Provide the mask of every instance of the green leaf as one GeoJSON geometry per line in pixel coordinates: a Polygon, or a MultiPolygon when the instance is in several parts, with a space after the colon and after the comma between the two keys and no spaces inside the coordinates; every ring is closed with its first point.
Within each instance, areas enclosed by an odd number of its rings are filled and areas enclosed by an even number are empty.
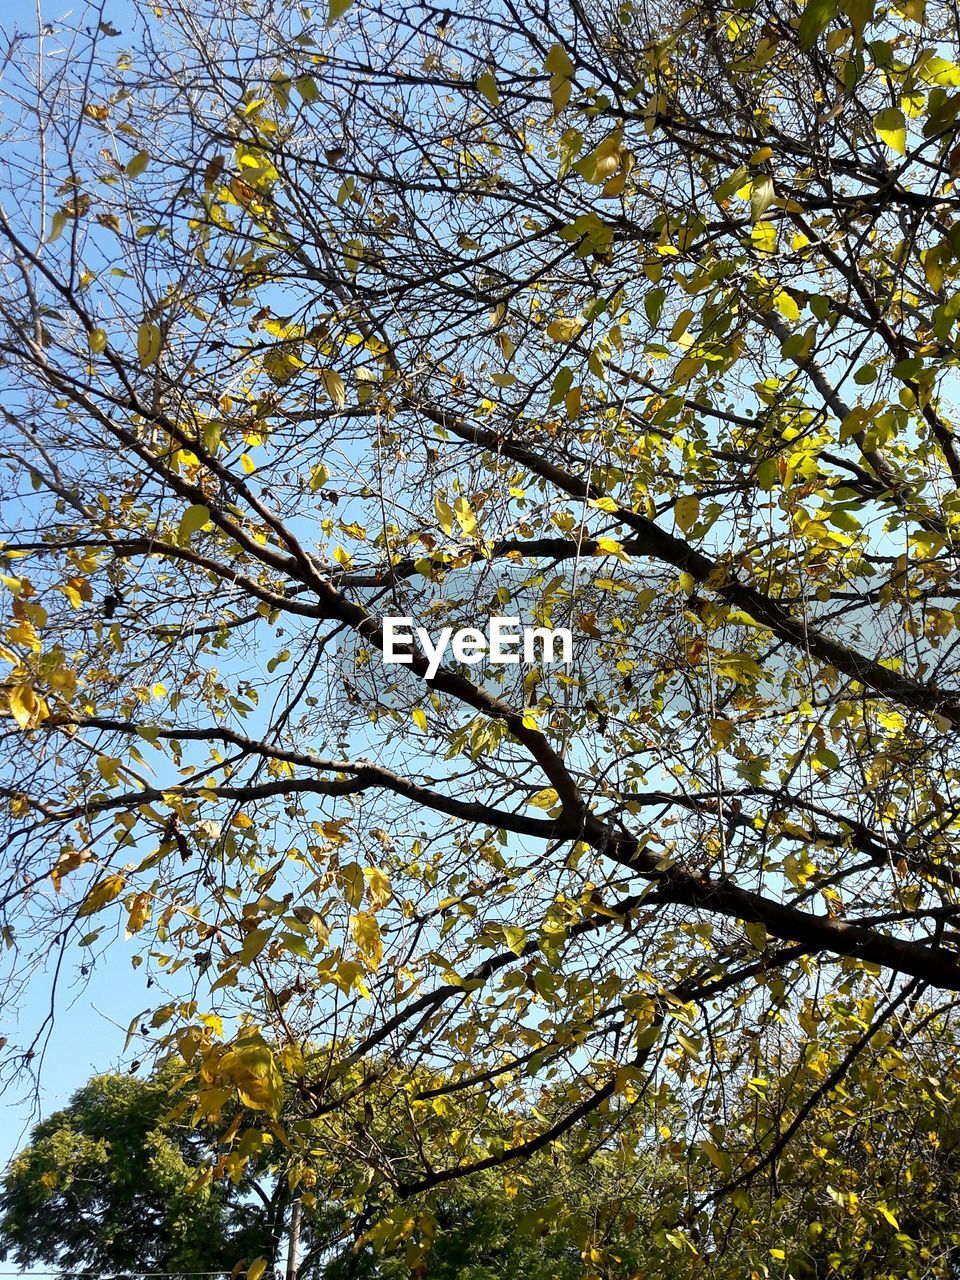
{"type": "Polygon", "coordinates": [[[768,936],[764,925],[760,922],[749,922],[744,925],[745,932],[752,945],[756,950],[761,951],[767,946],[768,936]]]}
{"type": "Polygon", "coordinates": [[[309,104],[318,101],[320,96],[318,87],[313,77],[306,75],[296,79],[295,86],[299,95],[304,103],[309,104]]]}
{"type": "Polygon", "coordinates": [[[700,1141],[700,1147],[716,1167],[727,1177],[731,1175],[732,1164],[730,1155],[718,1147],[715,1143],[708,1140],[700,1141]]]}
{"type": "Polygon", "coordinates": [[[527,941],[527,933],[523,928],[515,926],[504,926],[504,938],[509,949],[519,957],[522,953],[527,941]]]}
{"type": "Polygon", "coordinates": [[[655,327],[659,322],[662,313],[666,295],[664,289],[658,287],[648,292],[644,299],[644,308],[650,324],[655,327]]]}
{"type": "Polygon", "coordinates": [[[128,177],[135,178],[144,172],[148,165],[150,159],[149,152],[142,150],[132,157],[126,165],[125,172],[128,177]]]}
{"type": "Polygon", "coordinates": [[[331,25],[339,19],[351,6],[354,0],[329,0],[328,7],[328,11],[327,26],[331,25]]]}
{"type": "Polygon", "coordinates": [[[831,18],[837,15],[839,8],[838,0],[808,0],[801,17],[798,30],[798,36],[801,49],[806,50],[810,49],[827,26],[831,18]]]}
{"type": "Polygon", "coordinates": [[[494,77],[489,71],[479,76],[476,82],[476,88],[493,107],[498,106],[500,102],[500,97],[496,81],[494,77]]]}
{"type": "Polygon", "coordinates": [[[858,40],[862,36],[867,23],[873,19],[874,14],[875,0],[844,0],[844,10],[848,17],[858,40]]]}
{"type": "Polygon", "coordinates": [[[775,197],[773,181],[769,175],[761,175],[753,180],[751,192],[751,221],[755,223],[760,220],[763,214],[773,201],[775,197]]]}

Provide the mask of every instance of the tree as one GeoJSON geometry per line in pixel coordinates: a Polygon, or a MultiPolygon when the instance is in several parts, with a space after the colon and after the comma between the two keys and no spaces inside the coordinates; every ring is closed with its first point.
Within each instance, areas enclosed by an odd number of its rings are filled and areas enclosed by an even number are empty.
{"type": "MultiPolygon", "coordinates": [[[[131,1273],[227,1274],[261,1259],[275,1272],[283,1269],[291,1191],[283,1146],[270,1140],[269,1130],[234,1128],[225,1140],[211,1127],[189,1123],[192,1100],[181,1079],[167,1068],[146,1080],[114,1073],[96,1076],[73,1095],[68,1106],[34,1127],[29,1143],[8,1166],[0,1193],[0,1254],[24,1267],[53,1263],[63,1275],[92,1271],[104,1276],[131,1273]]],[[[337,1204],[310,1197],[305,1211],[299,1272],[304,1278],[389,1280],[411,1274],[410,1264],[426,1259],[430,1276],[480,1280],[506,1273],[532,1280],[582,1276],[584,1252],[603,1198],[595,1194],[598,1178],[611,1190],[617,1175],[609,1159],[590,1171],[561,1168],[541,1158],[504,1194],[503,1179],[489,1174],[451,1187],[436,1205],[435,1232],[425,1244],[386,1257],[342,1228],[348,1217],[337,1204]],[[550,1206],[562,1204],[566,1220],[546,1241],[539,1236],[550,1206]]],[[[605,1229],[624,1257],[623,1213],[605,1229]]],[[[314,1178],[322,1173],[324,1151],[316,1150],[314,1178]]]]}
{"type": "Polygon", "coordinates": [[[283,1179],[271,1178],[265,1190],[260,1180],[270,1173],[271,1148],[246,1141],[248,1161],[239,1178],[231,1178],[229,1166],[211,1178],[216,1137],[188,1122],[183,1091],[167,1071],[148,1081],[113,1073],[94,1077],[73,1095],[67,1107],[34,1126],[29,1145],[15,1157],[5,1174],[0,1202],[0,1249],[20,1267],[55,1264],[64,1275],[83,1270],[108,1275],[155,1270],[186,1273],[230,1271],[235,1264],[265,1255],[275,1261],[289,1197],[283,1179]]]}
{"type": "MultiPolygon", "coordinates": [[[[363,1234],[350,1229],[350,1214],[325,1179],[331,1153],[314,1139],[306,1196],[299,1274],[306,1280],[400,1280],[415,1273],[436,1280],[488,1280],[506,1274],[528,1280],[579,1280],[588,1275],[671,1278],[679,1265],[670,1224],[678,1192],[689,1179],[709,1183],[750,1153],[759,1131],[767,1140],[762,1164],[746,1171],[730,1194],[735,1215],[697,1249],[683,1243],[685,1275],[737,1280],[768,1271],[801,1279],[826,1274],[872,1277],[952,1275],[960,1247],[957,1181],[960,1144],[960,1070],[955,1038],[938,1022],[916,1035],[905,1054],[889,1027],[876,1035],[868,1052],[854,1053],[844,1031],[863,1030],[865,1009],[853,1005],[832,1019],[808,1045],[767,1054],[769,1077],[747,1081],[721,1140],[686,1141],[683,1114],[646,1100],[646,1142],[638,1153],[603,1151],[587,1164],[543,1152],[506,1177],[496,1168],[439,1187],[415,1231],[404,1240],[388,1217],[363,1234]],[[794,1144],[779,1132],[783,1115],[809,1110],[794,1144]],[[810,1078],[819,1082],[813,1107],[807,1093],[810,1078]]],[[[227,1273],[258,1259],[282,1269],[290,1188],[286,1148],[262,1130],[189,1123],[194,1101],[183,1080],[166,1068],[147,1080],[114,1074],[95,1077],[60,1111],[38,1126],[6,1172],[0,1197],[0,1248],[19,1265],[55,1264],[63,1274],[90,1269],[104,1275],[151,1270],[227,1273]]],[[[283,1108],[286,1125],[304,1133],[293,1093],[283,1108]]],[[[448,1136],[461,1116],[443,1118],[448,1136]]]]}
{"type": "MultiPolygon", "coordinates": [[[[731,1150],[732,1082],[768,1077],[781,1026],[795,1045],[832,1019],[845,1041],[836,1089],[892,1021],[907,1044],[960,990],[956,890],[958,676],[955,566],[960,466],[952,402],[957,343],[957,15],[947,3],[811,0],[796,11],[767,0],[639,6],[631,0],[432,7],[331,0],[328,12],[174,3],[132,6],[122,33],[100,14],[11,47],[5,123],[4,454],[13,519],[4,552],[8,867],[4,895],[13,993],[40,957],[81,941],[95,961],[119,917],[166,992],[146,1031],[196,1072],[205,1116],[239,1103],[279,1121],[281,1057],[312,1124],[328,1124],[351,1212],[412,1237],[447,1184],[561,1149],[575,1161],[648,1142],[645,1096],[683,1115],[683,1143],[711,1142],[719,1151],[668,1197],[670,1246],[685,1255],[724,1227],[736,1188],[766,1172],[771,1129],[760,1122],[731,1150]],[[492,613],[574,631],[572,665],[383,663],[382,618],[483,629],[492,613]],[[442,1100],[465,1124],[434,1124],[442,1100]]],[[[794,1140],[818,1104],[821,1078],[801,1072],[775,1130],[794,1140]]]]}

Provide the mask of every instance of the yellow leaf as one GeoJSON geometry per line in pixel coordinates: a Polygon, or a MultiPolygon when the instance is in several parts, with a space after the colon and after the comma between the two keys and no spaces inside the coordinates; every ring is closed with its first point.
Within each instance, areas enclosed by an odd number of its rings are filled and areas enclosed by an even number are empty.
{"type": "Polygon", "coordinates": [[[88,333],[88,345],[90,349],[94,354],[98,354],[104,351],[108,340],[106,331],[101,328],[95,328],[88,333]]]}
{"type": "Polygon", "coordinates": [[[83,602],[92,600],[92,590],[87,579],[74,576],[58,587],[65,595],[74,608],[80,608],[83,602]]]}
{"type": "Polygon", "coordinates": [[[144,891],[135,895],[130,901],[128,919],[126,927],[126,933],[128,937],[139,932],[150,917],[150,895],[144,891]]]}
{"type": "Polygon", "coordinates": [[[546,810],[548,810],[556,805],[559,800],[558,792],[553,788],[545,788],[532,795],[528,802],[532,806],[546,810]]]}
{"type": "Polygon", "coordinates": [[[504,926],[504,937],[508,948],[518,956],[522,955],[527,939],[527,933],[523,928],[516,926],[504,926]]]}
{"type": "Polygon", "coordinates": [[[888,146],[900,155],[904,155],[906,151],[906,124],[903,112],[897,108],[886,108],[875,115],[873,119],[874,128],[879,138],[888,146]]]}
{"type": "Polygon", "coordinates": [[[78,911],[78,917],[86,917],[98,911],[118,897],[122,892],[125,886],[125,879],[123,875],[115,874],[107,877],[91,889],[78,911]]]}
{"type": "Polygon", "coordinates": [[[55,889],[59,892],[63,877],[82,866],[91,854],[87,852],[67,847],[59,856],[55,865],[51,870],[51,876],[55,889]]]}
{"type": "Polygon", "coordinates": [[[576,168],[588,182],[596,185],[607,183],[619,170],[623,161],[622,149],[623,135],[622,129],[617,129],[605,137],[592,152],[577,164],[576,168]]]}
{"type": "Polygon", "coordinates": [[[308,75],[305,75],[297,78],[295,85],[297,91],[304,103],[310,104],[319,100],[319,90],[316,82],[314,78],[308,75]]]}
{"type": "Polygon", "coordinates": [[[878,1203],[876,1207],[879,1212],[884,1218],[894,1229],[899,1231],[899,1224],[897,1219],[894,1215],[884,1203],[878,1203]]]}
{"type": "Polygon", "coordinates": [[[364,881],[362,869],[358,863],[352,862],[341,868],[337,875],[337,880],[348,904],[354,908],[358,907],[362,900],[364,881]]]}
{"type": "Polygon", "coordinates": [[[96,763],[99,772],[104,781],[109,785],[117,783],[119,776],[120,759],[104,754],[99,754],[96,763]]]}
{"type": "Polygon", "coordinates": [[[371,910],[376,911],[389,902],[392,894],[390,878],[385,872],[378,868],[368,867],[363,872],[367,887],[371,910]]]}
{"type": "Polygon", "coordinates": [[[263,360],[264,369],[272,381],[277,385],[281,385],[295,376],[299,369],[304,368],[304,362],[290,351],[279,348],[273,348],[264,355],[263,360]]]}
{"type": "Polygon", "coordinates": [[[346,400],[346,389],[342,377],[334,369],[324,368],[321,372],[321,379],[324,389],[334,404],[338,409],[344,407],[346,400]]]}
{"type": "Polygon", "coordinates": [[[796,301],[789,293],[781,290],[776,296],[775,301],[777,308],[786,319],[792,322],[797,322],[800,318],[800,312],[799,307],[796,301]]]}
{"type": "Polygon", "coordinates": [[[28,619],[21,619],[10,626],[7,631],[7,639],[14,644],[22,644],[35,652],[39,653],[42,647],[42,643],[35,627],[28,619]]]}
{"type": "Polygon", "coordinates": [[[458,522],[465,535],[471,536],[476,532],[477,526],[475,514],[466,498],[461,496],[456,499],[454,506],[454,511],[458,522]]]}
{"type": "Polygon", "coordinates": [[[419,706],[412,709],[411,716],[416,726],[424,732],[426,732],[428,727],[427,717],[423,709],[419,706]]]}
{"type": "Polygon", "coordinates": [[[931,56],[925,59],[919,67],[919,77],[927,83],[948,86],[960,86],[960,66],[935,56],[931,56]]]}
{"type": "Polygon", "coordinates": [[[687,1055],[697,1061],[700,1061],[700,1054],[702,1046],[702,1042],[700,1038],[695,1036],[690,1036],[676,1029],[675,1034],[677,1040],[687,1055]]]}
{"type": "Polygon", "coordinates": [[[546,333],[551,340],[559,343],[571,341],[577,336],[581,328],[581,322],[576,318],[562,318],[555,319],[547,328],[546,333]]]}
{"type": "Polygon", "coordinates": [[[699,513],[699,501],[695,496],[690,495],[679,498],[675,505],[674,513],[677,524],[685,534],[696,524],[699,513]]]}
{"type": "Polygon", "coordinates": [[[777,231],[774,222],[762,221],[753,225],[751,232],[751,240],[754,247],[760,254],[771,254],[776,251],[777,241],[777,231]]]}
{"type": "Polygon", "coordinates": [[[205,525],[210,520],[210,510],[205,504],[193,504],[186,509],[180,520],[178,530],[178,542],[183,546],[189,544],[191,536],[205,525]]]}
{"type": "Polygon", "coordinates": [[[249,1266],[246,1273],[247,1280],[260,1280],[266,1270],[268,1263],[266,1258],[262,1257],[257,1257],[249,1266]]]}
{"type": "Polygon", "coordinates": [[[220,1073],[236,1087],[239,1097],[247,1106],[278,1115],[284,1099],[284,1085],[270,1050],[265,1044],[246,1044],[224,1055],[219,1064],[220,1073]]]}
{"type": "Polygon", "coordinates": [[[726,718],[718,717],[709,719],[709,728],[711,739],[718,745],[724,747],[728,746],[736,730],[736,725],[734,721],[726,718]]]}
{"type": "Polygon", "coordinates": [[[550,73],[549,91],[554,115],[559,115],[569,101],[571,95],[574,66],[563,46],[555,43],[549,51],[544,66],[546,71],[550,73]]]}
{"type": "Polygon", "coordinates": [[[51,228],[46,238],[45,243],[50,244],[58,240],[66,225],[67,219],[66,214],[62,211],[58,211],[53,216],[51,222],[51,228]]]}
{"type": "Polygon", "coordinates": [[[21,729],[33,728],[49,715],[45,701],[35,693],[30,686],[22,684],[11,687],[7,693],[8,706],[14,719],[21,729]]]}
{"type": "Polygon", "coordinates": [[[139,359],[142,367],[146,368],[155,362],[160,353],[162,345],[162,334],[159,326],[151,322],[145,321],[139,327],[137,345],[139,359]]]}
{"type": "Polygon", "coordinates": [[[350,920],[350,931],[363,957],[367,961],[370,968],[376,969],[382,959],[383,949],[379,925],[376,919],[370,912],[359,912],[351,915],[350,920]]]}
{"type": "Polygon", "coordinates": [[[453,524],[454,512],[452,507],[438,494],[434,500],[434,507],[438,522],[442,531],[450,537],[453,532],[453,524]]]}

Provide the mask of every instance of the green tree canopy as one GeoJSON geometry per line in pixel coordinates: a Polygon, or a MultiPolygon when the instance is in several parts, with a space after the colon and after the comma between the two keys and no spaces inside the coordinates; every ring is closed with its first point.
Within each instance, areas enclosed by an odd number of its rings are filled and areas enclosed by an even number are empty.
{"type": "MultiPolygon", "coordinates": [[[[339,1165],[328,1129],[304,1120],[295,1092],[286,1096],[282,1119],[303,1142],[298,1153],[267,1137],[271,1129],[198,1125],[190,1089],[167,1068],[146,1081],[114,1074],[95,1077],[62,1109],[34,1128],[29,1144],[7,1168],[0,1194],[0,1251],[21,1266],[55,1265],[62,1274],[92,1270],[103,1276],[147,1271],[243,1273],[255,1263],[283,1270],[293,1198],[303,1206],[298,1261],[301,1280],[401,1280],[412,1275],[438,1280],[582,1280],[590,1276],[670,1280],[678,1273],[707,1280],[745,1280],[763,1274],[809,1280],[826,1275],[882,1279],[951,1275],[960,1254],[960,1068],[956,1042],[939,1021],[915,1033],[905,1053],[902,1033],[888,1025],[862,1053],[837,1030],[843,1024],[863,1038],[865,1009],[850,1005],[810,1045],[766,1054],[767,1075],[736,1082],[742,1092],[725,1131],[691,1141],[682,1111],[665,1096],[642,1101],[645,1137],[636,1151],[606,1147],[584,1161],[556,1146],[506,1173],[497,1167],[439,1186],[412,1211],[404,1206],[380,1215],[351,1202],[351,1188],[368,1164],[355,1136],[341,1135],[339,1165]],[[766,1137],[763,1161],[742,1172],[728,1195],[734,1212],[698,1243],[672,1230],[686,1183],[725,1179],[756,1142],[758,1133],[766,1137]]],[[[434,1114],[449,1141],[466,1116],[434,1114]]]]}
{"type": "Polygon", "coordinates": [[[64,1274],[88,1270],[104,1276],[154,1270],[167,1272],[230,1271],[236,1262],[276,1253],[289,1197],[282,1181],[270,1179],[265,1189],[258,1180],[270,1167],[262,1154],[248,1162],[237,1182],[225,1175],[213,1182],[203,1176],[211,1162],[212,1137],[190,1123],[183,1096],[168,1072],[148,1081],[114,1073],[96,1076],[74,1094],[68,1105],[33,1127],[29,1145],[14,1158],[5,1174],[0,1199],[0,1250],[22,1268],[53,1263],[64,1274]]]}
{"type": "MultiPolygon", "coordinates": [[[[33,1127],[28,1145],[9,1163],[0,1191],[0,1255],[24,1267],[53,1264],[63,1276],[88,1271],[103,1277],[158,1271],[168,1274],[242,1274],[257,1261],[280,1273],[286,1266],[292,1204],[298,1192],[291,1186],[289,1152],[265,1130],[233,1127],[226,1135],[191,1118],[193,1102],[182,1080],[167,1068],[149,1079],[112,1073],[96,1076],[74,1094],[67,1106],[33,1127]]],[[[582,1274],[598,1215],[608,1212],[605,1195],[617,1189],[615,1167],[608,1158],[595,1168],[575,1170],[542,1157],[506,1187],[496,1171],[450,1187],[434,1202],[431,1232],[410,1251],[401,1247],[386,1255],[362,1238],[346,1205],[324,1194],[305,1194],[298,1249],[298,1273],[307,1280],[393,1280],[417,1270],[436,1279],[486,1280],[509,1273],[530,1280],[574,1280],[582,1274]]],[[[630,1252],[623,1227],[627,1212],[621,1207],[603,1228],[624,1259],[630,1252]]],[[[316,1187],[330,1152],[314,1147],[310,1165],[297,1171],[316,1187]]],[[[283,1116],[305,1130],[295,1117],[292,1097],[283,1116]]]]}

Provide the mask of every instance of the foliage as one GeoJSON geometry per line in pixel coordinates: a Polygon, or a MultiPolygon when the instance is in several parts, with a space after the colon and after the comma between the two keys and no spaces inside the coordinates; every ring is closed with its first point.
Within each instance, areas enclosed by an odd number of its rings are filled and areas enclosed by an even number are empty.
{"type": "MultiPolygon", "coordinates": [[[[328,1193],[373,1244],[416,1248],[451,1183],[536,1160],[683,1159],[684,1174],[658,1197],[650,1232],[688,1271],[742,1220],[741,1189],[833,1158],[826,1140],[886,1105],[857,1063],[897,1034],[892,1073],[919,1135],[941,1104],[911,1067],[910,1046],[932,1024],[947,1043],[960,975],[956,922],[960,688],[956,568],[960,473],[956,420],[960,36],[953,8],[933,0],[633,4],[632,0],[427,7],[332,0],[328,8],[133,3],[120,30],[98,12],[11,48],[5,83],[0,317],[10,534],[3,549],[5,931],[11,999],[45,956],[80,945],[86,966],[116,957],[119,920],[133,961],[163,994],[130,1034],[190,1069],[203,1123],[271,1125],[290,1149],[289,1177],[309,1199],[328,1193]],[[467,664],[382,663],[382,617],[408,616],[427,629],[484,625],[494,613],[575,632],[572,666],[467,664]],[[760,1080],[777,1095],[776,1123],[755,1103],[760,1080]]],[[[866,1256],[925,1180],[892,1186],[860,1134],[856,1212],[823,1232],[844,1267],[866,1256]]],[[[951,1226],[924,1200],[916,1212],[942,1243],[897,1274],[947,1275],[951,1226]]],[[[765,1242],[746,1268],[802,1274],[803,1259],[765,1242]]]]}
{"type": "MultiPolygon", "coordinates": [[[[398,1239],[388,1218],[361,1233],[330,1174],[329,1135],[303,1122],[293,1094],[284,1102],[284,1121],[300,1134],[310,1132],[311,1161],[299,1174],[318,1191],[306,1197],[299,1258],[303,1280],[399,1280],[412,1274],[439,1280],[489,1280],[506,1274],[529,1280],[578,1280],[592,1274],[670,1280],[682,1257],[685,1274],[717,1280],[744,1280],[755,1275],[896,1277],[946,1273],[959,1256],[960,1056],[954,1039],[936,1023],[916,1033],[905,1055],[898,1030],[878,1032],[871,1051],[851,1056],[832,1025],[808,1043],[766,1055],[771,1076],[747,1080],[726,1131],[692,1143],[685,1138],[683,1114],[652,1097],[643,1104],[646,1140],[638,1153],[601,1151],[589,1162],[565,1160],[560,1150],[540,1153],[513,1170],[491,1169],[439,1187],[421,1203],[411,1233],[398,1239]],[[690,1178],[701,1181],[749,1153],[759,1130],[768,1137],[763,1162],[730,1193],[733,1218],[717,1216],[698,1246],[670,1231],[680,1190],[690,1178]],[[784,1119],[810,1108],[795,1143],[783,1142],[784,1119]],[[811,1077],[819,1083],[816,1106],[806,1097],[811,1077]]],[[[10,1164],[0,1199],[0,1247],[20,1265],[56,1264],[63,1274],[88,1267],[106,1275],[139,1270],[140,1264],[175,1271],[226,1271],[258,1258],[283,1266],[291,1196],[287,1151],[268,1142],[251,1158],[255,1132],[232,1126],[226,1135],[187,1123],[193,1099],[168,1068],[146,1082],[115,1074],[95,1077],[59,1112],[34,1129],[29,1146],[10,1164]]],[[[845,1018],[862,1026],[864,1008],[849,1008],[845,1018]]]]}
{"type": "MultiPolygon", "coordinates": [[[[34,1127],[29,1144],[10,1162],[0,1195],[0,1250],[19,1265],[55,1264],[62,1275],[88,1270],[107,1276],[126,1272],[225,1273],[261,1258],[277,1269],[283,1266],[292,1195],[283,1147],[263,1140],[263,1132],[236,1128],[224,1139],[207,1125],[190,1125],[191,1098],[168,1068],[147,1081],[114,1073],[94,1077],[73,1096],[68,1106],[34,1127]]],[[[582,1254],[603,1198],[597,1195],[597,1178],[612,1192],[618,1179],[609,1159],[590,1172],[559,1168],[543,1157],[505,1185],[500,1173],[481,1175],[438,1196],[432,1209],[433,1233],[416,1248],[384,1257],[343,1229],[350,1217],[334,1202],[309,1203],[301,1225],[299,1271],[304,1277],[349,1278],[405,1276],[426,1258],[431,1276],[481,1280],[507,1272],[531,1280],[581,1276],[582,1254]],[[542,1239],[545,1205],[563,1206],[564,1226],[542,1239]]],[[[312,1177],[322,1176],[325,1150],[315,1149],[312,1177]]],[[[294,1118],[292,1098],[284,1116],[294,1118]]]]}
{"type": "Polygon", "coordinates": [[[281,1222],[271,1222],[270,1208],[251,1198],[251,1184],[263,1171],[264,1159],[252,1161],[237,1183],[222,1175],[215,1183],[204,1177],[211,1138],[187,1122],[169,1072],[149,1081],[112,1074],[96,1076],[74,1094],[66,1108],[53,1114],[33,1128],[29,1145],[15,1157],[5,1175],[0,1202],[0,1248],[21,1267],[54,1262],[62,1272],[91,1271],[105,1275],[150,1270],[189,1272],[231,1269],[235,1261],[274,1252],[281,1222]]]}

